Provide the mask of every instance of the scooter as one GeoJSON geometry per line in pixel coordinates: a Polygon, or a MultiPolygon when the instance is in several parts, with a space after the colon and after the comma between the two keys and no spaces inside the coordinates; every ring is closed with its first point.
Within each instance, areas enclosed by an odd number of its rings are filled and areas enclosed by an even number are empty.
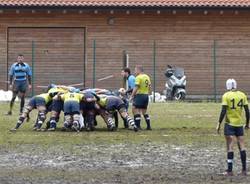
{"type": "Polygon", "coordinates": [[[166,89],[166,100],[175,100],[179,101],[180,100],[184,100],[186,96],[186,77],[184,73],[184,69],[183,68],[175,67],[168,65],[168,67],[165,73],[165,75],[167,79],[167,81],[165,85],[166,89]]]}

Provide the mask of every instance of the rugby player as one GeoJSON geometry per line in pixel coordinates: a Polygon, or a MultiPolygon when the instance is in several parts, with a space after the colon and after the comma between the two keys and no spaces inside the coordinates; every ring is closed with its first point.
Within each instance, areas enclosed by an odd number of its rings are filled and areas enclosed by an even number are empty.
{"type": "Polygon", "coordinates": [[[141,124],[140,126],[141,120],[141,114],[143,115],[147,125],[147,130],[152,130],[151,127],[149,114],[148,116],[147,111],[149,100],[149,95],[151,87],[151,83],[150,78],[148,75],[143,72],[143,67],[141,66],[136,66],[135,69],[136,78],[135,81],[135,86],[130,97],[130,101],[134,100],[133,101],[133,106],[132,111],[134,115],[134,120],[136,125],[140,130],[141,128],[141,124]]]}
{"type": "Polygon", "coordinates": [[[94,95],[89,91],[82,93],[84,94],[84,98],[83,99],[80,103],[80,110],[83,117],[84,117],[86,129],[88,131],[94,131],[95,128],[94,128],[96,121],[96,117],[97,113],[96,111],[95,100],[96,102],[94,95]]]}
{"type": "Polygon", "coordinates": [[[224,133],[226,141],[227,147],[227,163],[228,167],[225,174],[229,176],[233,175],[233,165],[234,153],[233,149],[234,143],[234,138],[235,136],[237,141],[240,154],[240,156],[242,164],[242,175],[246,175],[247,174],[246,169],[247,171],[246,164],[246,150],[243,137],[244,135],[244,125],[242,115],[243,110],[244,108],[246,119],[245,129],[249,129],[249,112],[248,103],[246,95],[242,92],[237,90],[237,84],[235,80],[233,79],[228,79],[226,82],[226,87],[228,91],[223,95],[222,100],[222,108],[218,123],[216,129],[219,134],[220,130],[221,124],[225,116],[226,116],[224,128],[224,133]]]}
{"type": "MultiPolygon", "coordinates": [[[[129,106],[129,102],[127,92],[124,88],[120,88],[118,91],[118,94],[116,96],[120,97],[123,101],[125,105],[125,107],[128,113],[129,106]]],[[[123,119],[124,128],[126,129],[129,128],[128,123],[126,119],[123,119]]],[[[118,126],[119,121],[118,119],[118,115],[114,116],[116,124],[117,128],[118,126]]]]}
{"type": "Polygon", "coordinates": [[[112,118],[105,116],[105,112],[106,112],[110,115],[114,113],[116,111],[118,111],[121,117],[127,121],[130,126],[135,130],[133,131],[138,131],[138,129],[134,121],[129,115],[126,109],[126,107],[123,101],[119,97],[113,96],[108,96],[102,95],[104,96],[99,96],[95,95],[96,99],[97,99],[97,103],[100,114],[103,118],[107,124],[109,130],[115,130],[116,128],[112,119],[112,118]]]}
{"type": "MultiPolygon", "coordinates": [[[[57,126],[57,122],[59,121],[60,113],[63,109],[63,107],[64,105],[62,100],[58,99],[53,99],[51,107],[51,114],[50,119],[47,126],[49,132],[50,131],[55,131],[57,126]]],[[[48,87],[48,93],[53,93],[54,95],[67,93],[67,92],[71,91],[72,92],[79,92],[79,90],[77,88],[60,85],[50,84],[48,87]]]]}
{"type": "MultiPolygon", "coordinates": [[[[120,96],[121,98],[120,92],[118,91],[114,91],[98,88],[94,88],[92,89],[87,89],[83,90],[83,93],[93,93],[99,95],[116,96],[120,96]]],[[[116,128],[117,128],[119,123],[119,119],[117,111],[116,111],[112,113],[113,118],[114,117],[116,128]]],[[[97,125],[96,116],[99,112],[96,111],[94,120],[94,124],[95,126],[97,125]]],[[[127,111],[128,109],[128,101],[124,100],[124,97],[122,97],[123,100],[126,106],[127,111]]],[[[124,120],[124,127],[127,128],[128,128],[127,122],[124,118],[123,122],[124,120]]],[[[91,125],[91,123],[88,124],[91,125]]],[[[124,89],[123,87],[122,89],[124,89]]],[[[89,105],[88,107],[90,107],[89,105]]],[[[89,115],[88,117],[90,117],[89,115]]],[[[84,106],[84,103],[83,104],[84,106]]],[[[93,108],[92,109],[93,111],[93,108]]]]}
{"type": "Polygon", "coordinates": [[[75,131],[79,132],[83,126],[80,122],[80,102],[83,100],[84,96],[83,94],[78,93],[68,92],[68,93],[56,95],[54,98],[55,99],[59,99],[63,101],[64,101],[64,118],[65,116],[64,129],[62,130],[66,130],[71,129],[75,131]]]}
{"type": "Polygon", "coordinates": [[[44,122],[46,118],[46,114],[52,101],[53,95],[48,93],[45,93],[38,95],[31,98],[28,104],[25,108],[23,112],[20,116],[15,127],[16,128],[11,129],[11,131],[15,131],[22,125],[24,121],[28,116],[30,112],[34,109],[37,109],[38,111],[37,122],[34,128],[34,130],[38,130],[37,131],[41,130],[42,125],[44,122]]]}
{"type": "Polygon", "coordinates": [[[12,115],[12,111],[15,99],[19,93],[21,99],[20,106],[20,114],[22,114],[25,102],[25,95],[27,87],[27,78],[29,83],[28,88],[31,89],[31,77],[32,75],[30,67],[27,63],[24,62],[24,56],[21,54],[19,54],[17,58],[17,62],[14,63],[10,68],[9,73],[10,79],[10,83],[9,88],[12,90],[13,94],[12,98],[10,102],[10,108],[7,114],[8,115],[12,115]]]}

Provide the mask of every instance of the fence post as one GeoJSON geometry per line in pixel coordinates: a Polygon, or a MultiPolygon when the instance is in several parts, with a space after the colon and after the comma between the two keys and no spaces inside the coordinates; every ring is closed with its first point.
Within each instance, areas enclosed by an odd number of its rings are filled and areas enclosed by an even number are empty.
{"type": "Polygon", "coordinates": [[[92,83],[94,89],[95,87],[95,82],[96,78],[95,80],[96,74],[95,68],[96,66],[96,40],[94,40],[93,43],[93,85],[92,83]]]}
{"type": "MultiPolygon", "coordinates": [[[[127,67],[127,54],[126,50],[123,50],[123,69],[127,67]]],[[[127,82],[126,78],[123,78],[123,89],[124,87],[127,91],[127,82]]]]}
{"type": "Polygon", "coordinates": [[[34,96],[34,87],[35,73],[34,74],[35,70],[34,71],[35,63],[35,44],[33,40],[32,43],[32,96],[34,96]]]}
{"type": "Polygon", "coordinates": [[[83,87],[86,88],[86,29],[84,29],[84,39],[83,48],[84,46],[83,53],[83,87]]]}
{"type": "Polygon", "coordinates": [[[214,40],[213,45],[213,62],[214,78],[214,101],[217,102],[217,65],[216,67],[217,62],[217,58],[216,53],[217,55],[216,50],[217,44],[216,40],[214,40]]]}
{"type": "Polygon", "coordinates": [[[153,92],[154,90],[153,95],[153,101],[155,104],[155,99],[156,85],[156,43],[154,39],[153,50],[153,92]]]}

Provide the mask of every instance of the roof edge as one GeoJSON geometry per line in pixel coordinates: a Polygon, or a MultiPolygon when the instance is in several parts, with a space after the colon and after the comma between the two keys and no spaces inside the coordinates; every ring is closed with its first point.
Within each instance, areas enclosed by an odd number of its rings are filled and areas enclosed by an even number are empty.
{"type": "Polygon", "coordinates": [[[140,10],[145,9],[143,10],[152,9],[166,10],[173,9],[199,9],[201,10],[208,9],[219,10],[217,9],[236,10],[234,9],[241,10],[249,10],[250,8],[250,6],[40,6],[42,5],[36,6],[1,6],[0,4],[0,9],[78,9],[109,9],[107,10],[114,9],[124,10],[131,9],[136,9],[140,10]]]}

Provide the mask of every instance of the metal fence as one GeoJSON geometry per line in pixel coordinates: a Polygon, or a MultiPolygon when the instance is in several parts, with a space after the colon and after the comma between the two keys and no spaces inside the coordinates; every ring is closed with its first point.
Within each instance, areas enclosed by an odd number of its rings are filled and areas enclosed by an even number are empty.
{"type": "MultiPolygon", "coordinates": [[[[166,79],[164,73],[168,64],[184,68],[187,79],[187,93],[189,98],[203,98],[217,100],[225,90],[225,82],[227,78],[234,78],[239,81],[239,88],[248,93],[250,90],[249,80],[250,76],[248,70],[250,66],[250,41],[246,40],[185,40],[181,43],[177,43],[173,40],[166,41],[162,40],[135,40],[133,39],[125,41],[120,39],[116,39],[108,41],[98,38],[95,39],[89,39],[85,49],[84,46],[86,44],[79,45],[78,53],[78,57],[72,60],[72,66],[66,64],[64,67],[57,65],[50,66],[50,81],[41,79],[41,72],[47,70],[41,63],[47,53],[41,53],[40,42],[32,41],[31,46],[32,50],[23,54],[28,55],[27,60],[31,59],[31,64],[33,75],[31,96],[35,94],[40,90],[36,90],[37,86],[52,82],[62,84],[80,84],[79,87],[92,87],[105,88],[113,90],[124,86],[124,81],[120,74],[123,67],[130,67],[132,71],[136,65],[140,65],[144,66],[145,72],[150,75],[152,82],[152,90],[163,93],[166,79]],[[54,69],[55,75],[52,74],[54,69]]],[[[67,57],[70,63],[72,55],[69,51],[62,56],[67,57]]],[[[49,55],[46,55],[48,61],[49,55]]]]}

